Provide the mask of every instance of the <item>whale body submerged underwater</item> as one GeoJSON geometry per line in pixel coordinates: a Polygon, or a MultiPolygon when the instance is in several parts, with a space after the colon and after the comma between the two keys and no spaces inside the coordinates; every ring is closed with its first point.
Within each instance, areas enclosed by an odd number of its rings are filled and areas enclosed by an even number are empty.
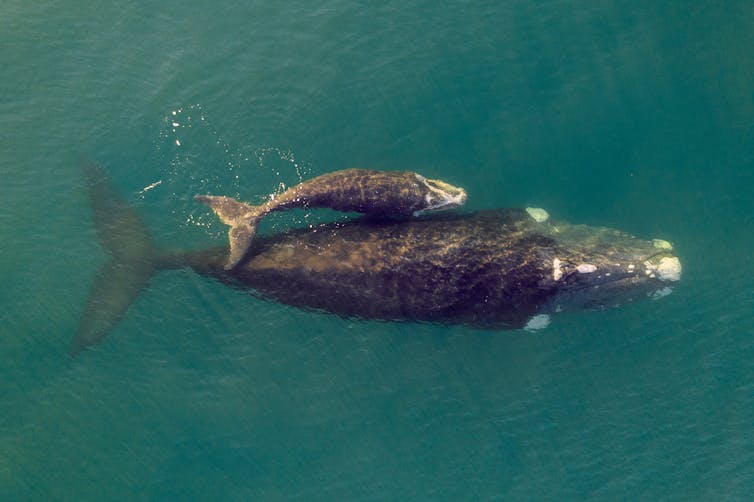
{"type": "Polygon", "coordinates": [[[340,316],[392,321],[428,322],[498,329],[536,327],[545,315],[576,309],[605,309],[648,296],[663,296],[681,276],[681,265],[670,244],[661,240],[642,240],[617,230],[551,221],[544,211],[535,209],[498,209],[465,214],[442,213],[399,221],[362,218],[254,238],[244,262],[230,270],[225,269],[229,251],[227,246],[184,252],[162,250],[156,246],[140,216],[118,195],[101,166],[86,160],[81,164],[89,192],[97,235],[110,259],[98,269],[70,351],[73,355],[99,342],[113,330],[140,292],[161,269],[189,268],[200,274],[252,292],[254,296],[303,308],[329,312],[340,316]]]}

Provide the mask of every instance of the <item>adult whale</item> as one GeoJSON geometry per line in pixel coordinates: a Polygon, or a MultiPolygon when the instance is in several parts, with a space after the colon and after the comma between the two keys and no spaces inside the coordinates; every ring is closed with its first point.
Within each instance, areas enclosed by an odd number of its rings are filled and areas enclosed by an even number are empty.
{"type": "Polygon", "coordinates": [[[101,241],[111,258],[98,273],[71,349],[72,355],[99,341],[111,331],[153,274],[162,269],[187,267],[228,284],[252,291],[256,296],[300,307],[367,319],[467,324],[471,326],[503,329],[524,327],[532,318],[578,308],[603,309],[655,293],[662,295],[681,276],[681,265],[667,241],[645,241],[616,230],[550,221],[542,210],[504,209],[460,215],[441,213],[429,217],[399,221],[376,221],[364,218],[259,237],[252,242],[246,262],[231,270],[225,270],[227,246],[189,252],[162,252],[155,247],[138,215],[113,191],[103,170],[91,162],[83,166],[91,196],[95,224],[101,241]]]}

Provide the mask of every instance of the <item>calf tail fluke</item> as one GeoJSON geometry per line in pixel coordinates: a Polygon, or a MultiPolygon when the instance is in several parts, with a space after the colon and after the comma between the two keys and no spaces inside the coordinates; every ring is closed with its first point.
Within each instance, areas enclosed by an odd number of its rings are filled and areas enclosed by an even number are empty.
{"type": "Polygon", "coordinates": [[[237,266],[244,258],[256,233],[260,218],[269,211],[265,206],[252,206],[225,196],[195,195],[195,200],[208,206],[213,210],[223,223],[230,226],[228,233],[230,252],[224,268],[229,270],[237,266]]]}

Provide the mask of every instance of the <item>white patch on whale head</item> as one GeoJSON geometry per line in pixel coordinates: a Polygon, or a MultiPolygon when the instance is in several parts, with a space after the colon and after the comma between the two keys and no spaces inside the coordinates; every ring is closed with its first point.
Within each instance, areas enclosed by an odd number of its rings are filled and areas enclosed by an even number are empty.
{"type": "Polygon", "coordinates": [[[679,281],[681,276],[682,268],[680,261],[677,257],[663,257],[657,267],[657,272],[659,275],[661,280],[668,281],[679,281]]]}
{"type": "Polygon", "coordinates": [[[547,211],[541,208],[527,207],[525,210],[535,221],[539,223],[547,221],[549,219],[549,215],[547,211]]]}
{"type": "Polygon", "coordinates": [[[673,248],[672,244],[665,240],[659,239],[653,239],[652,242],[653,246],[658,249],[668,250],[672,250],[673,248]]]}
{"type": "Polygon", "coordinates": [[[539,314],[532,317],[527,323],[524,328],[527,331],[535,331],[543,329],[549,326],[550,322],[550,316],[547,314],[539,314]]]}
{"type": "Polygon", "coordinates": [[[562,278],[563,274],[561,267],[561,263],[562,263],[558,258],[554,258],[552,266],[553,266],[553,280],[556,281],[560,280],[562,278]]]}
{"type": "Polygon", "coordinates": [[[583,264],[578,265],[577,270],[580,273],[591,273],[597,270],[597,268],[595,265],[583,263],[583,264]]]}
{"type": "Polygon", "coordinates": [[[657,266],[649,261],[644,261],[645,272],[650,278],[654,278],[658,275],[661,280],[674,282],[680,280],[682,269],[680,261],[677,257],[662,257],[657,266]]]}
{"type": "Polygon", "coordinates": [[[425,199],[426,207],[418,211],[414,212],[415,216],[420,214],[424,211],[429,211],[459,206],[464,205],[467,199],[467,194],[464,189],[451,185],[440,180],[427,179],[416,173],[414,173],[417,180],[429,190],[425,195],[425,199]]]}

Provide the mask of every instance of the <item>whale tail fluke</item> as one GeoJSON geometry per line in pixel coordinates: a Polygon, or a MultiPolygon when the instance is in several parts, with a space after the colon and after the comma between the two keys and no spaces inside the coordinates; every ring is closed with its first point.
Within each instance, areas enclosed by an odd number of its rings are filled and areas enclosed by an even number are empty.
{"type": "Polygon", "coordinates": [[[225,265],[225,270],[231,270],[243,261],[254,238],[260,219],[271,210],[267,205],[255,206],[240,202],[227,196],[197,195],[193,199],[208,206],[213,210],[223,223],[230,226],[228,233],[230,252],[225,265]]]}
{"type": "Polygon", "coordinates": [[[158,252],[142,219],[120,196],[109,181],[106,173],[102,167],[86,158],[81,160],[81,170],[87,187],[92,209],[92,214],[99,241],[110,258],[97,272],[75,337],[70,348],[70,354],[74,356],[86,348],[97,343],[113,329],[157,270],[163,265],[159,263],[158,252]]]}

